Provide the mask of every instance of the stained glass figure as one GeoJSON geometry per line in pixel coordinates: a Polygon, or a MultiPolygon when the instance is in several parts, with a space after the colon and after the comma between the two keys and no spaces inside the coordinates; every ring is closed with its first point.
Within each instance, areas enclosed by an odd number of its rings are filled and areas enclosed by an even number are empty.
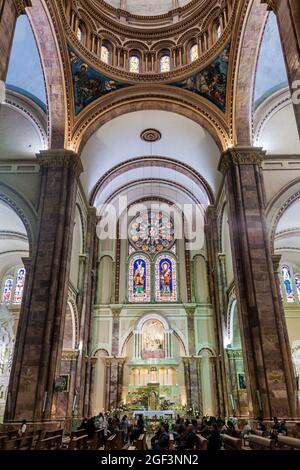
{"type": "Polygon", "coordinates": [[[81,28],[79,26],[77,29],[77,38],[81,43],[83,38],[83,33],[81,28]]]}
{"type": "Polygon", "coordinates": [[[156,262],[155,270],[156,286],[155,284],[156,302],[177,302],[177,275],[176,260],[166,255],[160,255],[156,262]]]}
{"type": "Polygon", "coordinates": [[[16,282],[14,297],[14,303],[16,304],[20,304],[22,301],[24,288],[25,278],[26,273],[25,268],[20,268],[18,271],[16,282]]]}
{"type": "Polygon", "coordinates": [[[10,278],[6,280],[4,285],[2,297],[2,302],[5,303],[10,303],[11,299],[12,292],[13,288],[13,283],[14,283],[13,279],[10,278]]]}
{"type": "Polygon", "coordinates": [[[288,266],[283,266],[281,271],[282,273],[283,282],[285,287],[286,299],[288,303],[294,303],[295,301],[294,292],[292,284],[292,279],[290,270],[288,266]]]}
{"type": "Polygon", "coordinates": [[[160,62],[160,69],[161,73],[169,72],[171,67],[171,63],[170,58],[168,55],[165,55],[161,57],[160,62]]]}
{"type": "Polygon", "coordinates": [[[106,46],[102,46],[101,49],[101,61],[107,64],[109,64],[109,60],[110,56],[108,48],[106,46]]]}
{"type": "Polygon", "coordinates": [[[192,46],[190,50],[190,58],[191,62],[192,62],[196,61],[199,57],[199,54],[198,45],[196,44],[192,46]]]}
{"type": "Polygon", "coordinates": [[[133,73],[139,73],[140,71],[140,60],[138,56],[131,56],[130,59],[130,72],[133,73]]]}
{"type": "Polygon", "coordinates": [[[161,212],[150,211],[146,211],[142,213],[132,221],[129,227],[129,238],[134,247],[138,250],[141,250],[145,252],[152,253],[161,252],[170,249],[174,242],[174,226],[173,222],[168,215],[166,215],[161,212]]]}
{"type": "Polygon", "coordinates": [[[131,258],[129,266],[129,302],[140,302],[149,303],[151,299],[150,271],[150,263],[147,257],[142,255],[137,255],[131,258]]]}
{"type": "Polygon", "coordinates": [[[295,278],[295,282],[298,298],[300,303],[300,275],[296,275],[295,278]]]}

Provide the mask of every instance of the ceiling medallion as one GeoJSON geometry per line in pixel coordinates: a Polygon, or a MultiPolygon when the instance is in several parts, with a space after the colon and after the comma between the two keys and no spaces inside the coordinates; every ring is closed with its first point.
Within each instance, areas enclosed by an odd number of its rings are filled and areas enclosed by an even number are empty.
{"type": "Polygon", "coordinates": [[[152,143],[161,140],[162,136],[161,132],[155,129],[145,129],[141,134],[141,136],[140,136],[143,141],[152,143]]]}

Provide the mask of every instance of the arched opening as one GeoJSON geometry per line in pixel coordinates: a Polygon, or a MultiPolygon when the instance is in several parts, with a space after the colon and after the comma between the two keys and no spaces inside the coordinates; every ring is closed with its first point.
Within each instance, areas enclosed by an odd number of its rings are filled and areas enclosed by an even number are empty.
{"type": "Polygon", "coordinates": [[[11,369],[18,324],[20,317],[22,300],[24,296],[24,291],[26,271],[22,260],[29,257],[29,242],[26,229],[22,221],[16,212],[4,201],[0,199],[0,286],[1,290],[0,295],[0,423],[3,419],[7,398],[8,387],[11,369]]]}

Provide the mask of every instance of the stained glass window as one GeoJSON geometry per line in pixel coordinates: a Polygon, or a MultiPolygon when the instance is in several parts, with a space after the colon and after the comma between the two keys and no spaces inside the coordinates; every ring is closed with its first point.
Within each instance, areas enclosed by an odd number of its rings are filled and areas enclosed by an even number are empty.
{"type": "Polygon", "coordinates": [[[109,64],[109,60],[110,56],[108,48],[106,46],[102,46],[101,49],[101,61],[107,64],[109,64]]]}
{"type": "Polygon", "coordinates": [[[169,72],[171,67],[170,57],[167,55],[165,55],[161,57],[160,62],[160,69],[161,73],[169,72]]]}
{"type": "Polygon", "coordinates": [[[286,301],[289,303],[294,303],[295,301],[294,291],[293,289],[291,272],[288,266],[283,266],[281,270],[283,281],[285,287],[286,301]]]}
{"type": "Polygon", "coordinates": [[[4,285],[2,297],[2,302],[5,303],[10,303],[13,287],[14,282],[13,279],[10,278],[6,280],[4,285]]]}
{"type": "Polygon", "coordinates": [[[141,254],[142,255],[137,255],[131,258],[129,265],[129,302],[137,302],[150,303],[151,299],[150,267],[150,263],[148,258],[141,254]]]}
{"type": "Polygon", "coordinates": [[[24,288],[25,278],[26,273],[25,268],[20,268],[18,271],[16,282],[14,297],[14,303],[19,304],[22,302],[24,288]]]}
{"type": "Polygon", "coordinates": [[[138,56],[131,56],[130,59],[130,72],[133,73],[139,73],[140,71],[140,60],[138,56]]]}
{"type": "Polygon", "coordinates": [[[77,39],[81,42],[83,38],[83,32],[81,28],[79,26],[77,29],[77,39]]]}
{"type": "Polygon", "coordinates": [[[148,253],[155,253],[165,251],[171,248],[171,247],[174,242],[174,226],[173,222],[168,215],[158,211],[144,211],[130,223],[129,230],[129,236],[131,242],[137,250],[141,250],[148,253]]]}
{"type": "Polygon", "coordinates": [[[295,278],[295,282],[298,298],[300,303],[300,275],[296,275],[295,278]]]}
{"type": "Polygon", "coordinates": [[[218,40],[221,36],[222,34],[222,31],[221,26],[219,22],[217,22],[216,25],[216,32],[217,38],[218,40]]]}
{"type": "Polygon", "coordinates": [[[191,62],[192,62],[196,61],[199,57],[198,45],[196,44],[192,46],[190,50],[190,58],[191,62]]]}
{"type": "Polygon", "coordinates": [[[166,255],[161,255],[156,259],[155,270],[155,296],[157,302],[177,302],[177,270],[176,261],[173,257],[166,255]]]}

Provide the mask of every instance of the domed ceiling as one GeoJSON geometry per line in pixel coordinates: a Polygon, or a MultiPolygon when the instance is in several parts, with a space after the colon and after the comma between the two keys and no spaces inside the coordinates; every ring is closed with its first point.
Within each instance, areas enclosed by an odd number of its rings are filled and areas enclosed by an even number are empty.
{"type": "Polygon", "coordinates": [[[143,16],[154,16],[163,15],[178,7],[182,7],[186,5],[192,1],[190,0],[105,0],[105,2],[117,9],[121,8],[129,12],[134,15],[143,16]]]}

